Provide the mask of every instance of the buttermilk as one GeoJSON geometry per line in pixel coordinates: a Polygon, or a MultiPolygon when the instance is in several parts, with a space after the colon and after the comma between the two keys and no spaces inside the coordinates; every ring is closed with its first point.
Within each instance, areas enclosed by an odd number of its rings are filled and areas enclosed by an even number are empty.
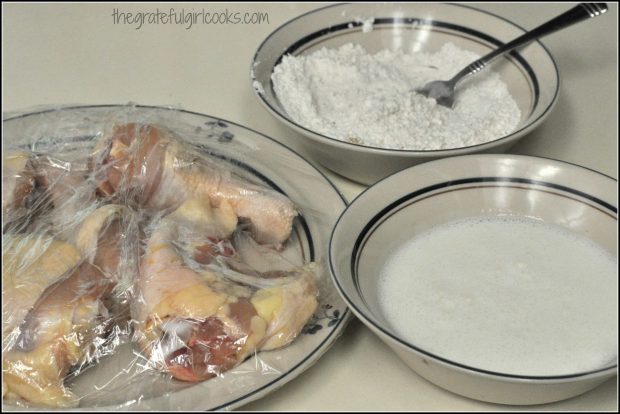
{"type": "Polygon", "coordinates": [[[533,376],[567,375],[595,370],[611,365],[617,360],[618,317],[617,306],[617,258],[585,237],[558,226],[527,218],[481,216],[445,224],[413,238],[401,246],[387,261],[380,276],[379,295],[382,312],[394,331],[408,343],[434,355],[475,368],[502,373],[533,376]]]}

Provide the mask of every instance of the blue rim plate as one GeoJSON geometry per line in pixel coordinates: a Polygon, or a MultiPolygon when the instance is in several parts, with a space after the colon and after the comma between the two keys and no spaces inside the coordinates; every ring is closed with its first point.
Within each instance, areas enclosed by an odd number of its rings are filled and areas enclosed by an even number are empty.
{"type": "MultiPolygon", "coordinates": [[[[147,376],[140,386],[123,388],[123,392],[92,393],[93,386],[102,382],[101,378],[111,376],[134,362],[136,358],[130,345],[103,360],[100,365],[87,370],[69,384],[74,391],[83,396],[79,410],[230,410],[257,399],[282,386],[297,376],[319,359],[342,333],[351,314],[331,282],[327,265],[327,246],[332,227],[346,204],[345,199],[327,178],[310,163],[289,148],[266,136],[236,123],[202,114],[176,108],[134,105],[94,105],[43,109],[33,112],[6,115],[3,121],[3,148],[27,148],[37,151],[49,151],[58,148],[64,153],[70,153],[73,147],[81,151],[92,147],[96,133],[112,119],[119,121],[157,121],[181,133],[189,142],[230,163],[250,179],[261,182],[289,196],[300,209],[300,218],[295,222],[294,234],[288,248],[298,249],[304,259],[318,262],[322,280],[320,285],[319,308],[297,339],[290,345],[282,349],[259,353],[220,377],[193,385],[174,383],[161,374],[147,376]],[[151,391],[150,395],[143,392],[145,380],[151,391]]],[[[3,403],[3,409],[14,410],[24,408],[3,403]]]]}

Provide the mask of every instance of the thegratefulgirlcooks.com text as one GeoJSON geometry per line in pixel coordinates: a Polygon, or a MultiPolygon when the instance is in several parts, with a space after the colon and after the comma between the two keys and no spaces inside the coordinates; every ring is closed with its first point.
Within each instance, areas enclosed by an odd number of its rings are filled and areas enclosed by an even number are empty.
{"type": "Polygon", "coordinates": [[[189,10],[184,8],[178,9],[172,7],[168,9],[162,9],[158,8],[153,11],[131,11],[133,12],[122,11],[118,8],[114,8],[112,14],[113,24],[118,25],[128,25],[135,26],[136,31],[140,29],[145,25],[183,25],[187,31],[196,25],[242,25],[269,24],[269,16],[267,12],[238,11],[232,11],[227,8],[220,11],[211,11],[203,9],[193,9],[189,10]]]}

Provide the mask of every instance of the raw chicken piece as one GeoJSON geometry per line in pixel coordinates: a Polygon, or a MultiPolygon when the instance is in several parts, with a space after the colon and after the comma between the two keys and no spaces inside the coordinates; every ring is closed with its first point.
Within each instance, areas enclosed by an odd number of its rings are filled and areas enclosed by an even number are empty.
{"type": "Polygon", "coordinates": [[[208,197],[215,206],[225,201],[233,208],[237,217],[248,220],[253,235],[259,242],[279,246],[288,239],[297,210],[288,198],[277,192],[250,183],[232,174],[214,162],[193,152],[170,131],[160,126],[131,123],[114,127],[98,144],[95,167],[101,176],[99,191],[106,195],[121,195],[152,211],[176,208],[190,197],[208,197]]]}
{"type": "Polygon", "coordinates": [[[236,215],[225,200],[217,207],[211,206],[208,199],[190,199],[173,212],[156,223],[142,261],[139,285],[142,299],[134,314],[138,324],[138,341],[152,364],[178,378],[187,381],[201,381],[222,373],[240,363],[252,353],[260,349],[271,349],[288,344],[299,332],[316,308],[316,289],[313,272],[285,273],[286,277],[266,279],[256,275],[245,275],[231,269],[222,268],[222,263],[200,267],[203,250],[209,251],[210,255],[204,264],[236,253],[225,248],[218,250],[216,241],[229,239],[236,226],[236,215]]]}
{"type": "Polygon", "coordinates": [[[78,238],[86,255],[91,260],[84,260],[78,249],[72,245],[43,236],[5,236],[3,243],[3,376],[7,398],[20,398],[34,404],[55,407],[77,406],[78,400],[64,385],[64,380],[71,368],[97,356],[96,339],[105,335],[111,321],[105,303],[116,282],[114,275],[118,266],[120,227],[113,225],[117,210],[107,205],[86,218],[78,238]]]}
{"type": "Polygon", "coordinates": [[[51,239],[45,235],[3,235],[2,276],[3,352],[15,342],[15,337],[11,335],[25,319],[28,313],[45,289],[62,277],[65,273],[76,266],[81,258],[79,250],[71,244],[51,239]]]}
{"type": "Polygon", "coordinates": [[[229,284],[216,272],[197,272],[188,266],[175,244],[186,242],[198,246],[201,240],[206,244],[213,235],[227,237],[234,231],[237,221],[233,210],[225,201],[217,208],[212,208],[207,200],[190,200],[157,223],[149,240],[141,266],[139,288],[142,297],[134,317],[137,321],[138,341],[152,363],[179,379],[187,381],[198,381],[208,379],[236,365],[252,352],[263,337],[266,326],[264,321],[258,316],[248,299],[251,293],[249,289],[229,284]]]}
{"type": "Polygon", "coordinates": [[[82,222],[82,217],[91,213],[98,207],[96,200],[96,185],[91,181],[87,180],[88,171],[77,168],[69,162],[46,155],[41,155],[34,158],[32,162],[35,173],[35,177],[40,200],[47,205],[44,212],[39,212],[37,219],[50,227],[56,238],[67,240],[75,233],[82,222]]]}
{"type": "Polygon", "coordinates": [[[110,288],[110,280],[103,277],[98,269],[87,262],[83,263],[69,272],[69,276],[61,279],[48,287],[30,311],[20,330],[14,345],[3,356],[3,375],[9,391],[30,402],[41,405],[62,407],[75,406],[78,402],[75,396],[63,386],[63,382],[70,368],[81,362],[88,351],[87,347],[94,339],[100,315],[106,315],[106,310],[101,307],[100,297],[110,288]]]}
{"type": "Polygon", "coordinates": [[[46,231],[52,232],[57,239],[65,240],[81,223],[80,217],[91,212],[96,207],[95,200],[96,187],[93,182],[87,180],[88,171],[76,169],[71,163],[45,155],[38,155],[26,153],[17,153],[5,157],[3,164],[3,208],[4,232],[19,233],[28,233],[46,231]]]}
{"type": "Polygon", "coordinates": [[[255,286],[263,286],[252,296],[251,301],[258,313],[268,324],[264,339],[259,348],[261,350],[273,350],[287,345],[294,340],[315,311],[318,305],[317,298],[317,289],[315,279],[315,267],[312,264],[274,279],[267,279],[274,283],[266,283],[264,279],[257,279],[253,281],[255,286]]]}

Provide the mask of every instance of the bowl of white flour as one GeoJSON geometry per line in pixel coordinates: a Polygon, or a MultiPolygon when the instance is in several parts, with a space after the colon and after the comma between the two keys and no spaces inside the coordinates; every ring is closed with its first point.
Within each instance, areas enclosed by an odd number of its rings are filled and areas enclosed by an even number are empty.
{"type": "Polygon", "coordinates": [[[469,398],[504,404],[526,405],[547,403],[577,396],[616,376],[618,340],[617,181],[600,173],[563,162],[534,157],[498,154],[476,154],[442,159],[407,168],[376,183],[355,199],[339,218],[330,238],[329,259],[332,279],[353,313],[404,361],[414,371],[436,385],[469,398]]]}
{"type": "Polygon", "coordinates": [[[271,114],[294,130],[301,145],[319,162],[328,168],[355,181],[368,184],[406,167],[441,157],[487,152],[503,152],[541,123],[550,112],[558,96],[559,75],[553,58],[539,41],[500,59],[482,73],[468,79],[459,85],[456,102],[452,109],[437,105],[434,99],[424,97],[412,91],[431,80],[447,79],[476,59],[524,32],[522,28],[500,17],[462,5],[419,4],[341,4],[322,8],[293,19],[274,31],[258,48],[251,69],[252,86],[259,100],[271,114]]]}

